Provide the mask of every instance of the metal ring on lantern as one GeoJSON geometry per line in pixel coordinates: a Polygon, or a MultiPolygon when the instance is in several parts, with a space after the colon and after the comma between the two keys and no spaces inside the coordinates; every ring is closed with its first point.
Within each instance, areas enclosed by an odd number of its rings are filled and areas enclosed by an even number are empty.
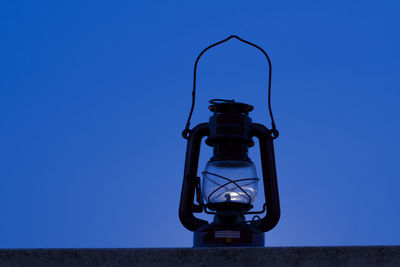
{"type": "Polygon", "coordinates": [[[271,120],[271,135],[274,140],[280,135],[278,131],[275,124],[271,106],[271,86],[272,66],[271,61],[267,53],[260,47],[235,35],[232,35],[227,38],[211,45],[204,49],[198,56],[195,62],[194,69],[193,89],[192,94],[192,102],[190,111],[187,122],[185,128],[182,132],[182,136],[186,139],[188,139],[192,131],[190,128],[190,122],[193,112],[195,106],[196,88],[197,66],[200,58],[206,51],[231,39],[234,38],[240,41],[256,48],[262,52],[266,58],[268,62],[269,67],[268,80],[268,98],[267,100],[269,113],[271,120]]]}

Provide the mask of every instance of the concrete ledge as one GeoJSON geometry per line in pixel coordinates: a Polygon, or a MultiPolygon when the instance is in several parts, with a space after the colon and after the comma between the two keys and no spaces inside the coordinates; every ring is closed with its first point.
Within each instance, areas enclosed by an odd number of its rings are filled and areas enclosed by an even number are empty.
{"type": "Polygon", "coordinates": [[[160,266],[164,267],[171,266],[221,266],[225,267],[238,266],[352,266],[400,266],[400,246],[368,246],[364,247],[285,247],[263,248],[201,248],[197,249],[187,248],[143,249],[32,249],[0,250],[0,267],[22,266],[39,267],[54,266],[160,266]]]}

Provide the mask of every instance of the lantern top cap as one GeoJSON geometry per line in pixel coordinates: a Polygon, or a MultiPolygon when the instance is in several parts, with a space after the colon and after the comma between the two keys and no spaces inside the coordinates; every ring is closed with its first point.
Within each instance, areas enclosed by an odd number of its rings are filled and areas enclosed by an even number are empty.
{"type": "Polygon", "coordinates": [[[212,105],[208,107],[210,111],[217,113],[243,113],[247,115],[248,113],[254,109],[254,106],[239,102],[235,102],[235,100],[217,99],[213,99],[208,102],[212,105]]]}

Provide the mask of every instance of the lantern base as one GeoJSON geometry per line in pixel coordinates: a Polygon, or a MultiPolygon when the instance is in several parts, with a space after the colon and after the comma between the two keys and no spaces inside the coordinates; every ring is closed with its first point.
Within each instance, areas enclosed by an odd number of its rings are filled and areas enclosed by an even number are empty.
{"type": "Polygon", "coordinates": [[[207,224],[198,230],[194,231],[193,247],[264,247],[264,233],[260,231],[253,226],[243,222],[243,223],[232,225],[223,225],[216,223],[207,224]]]}

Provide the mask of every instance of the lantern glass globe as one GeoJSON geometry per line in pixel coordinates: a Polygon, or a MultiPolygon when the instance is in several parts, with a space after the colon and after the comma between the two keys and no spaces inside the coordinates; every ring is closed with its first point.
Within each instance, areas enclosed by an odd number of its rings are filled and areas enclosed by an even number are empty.
{"type": "Polygon", "coordinates": [[[216,161],[209,161],[206,165],[203,175],[203,195],[206,203],[211,204],[215,203],[230,202],[242,203],[249,204],[253,202],[256,197],[258,188],[258,180],[255,165],[250,161],[220,160],[216,161]]]}

